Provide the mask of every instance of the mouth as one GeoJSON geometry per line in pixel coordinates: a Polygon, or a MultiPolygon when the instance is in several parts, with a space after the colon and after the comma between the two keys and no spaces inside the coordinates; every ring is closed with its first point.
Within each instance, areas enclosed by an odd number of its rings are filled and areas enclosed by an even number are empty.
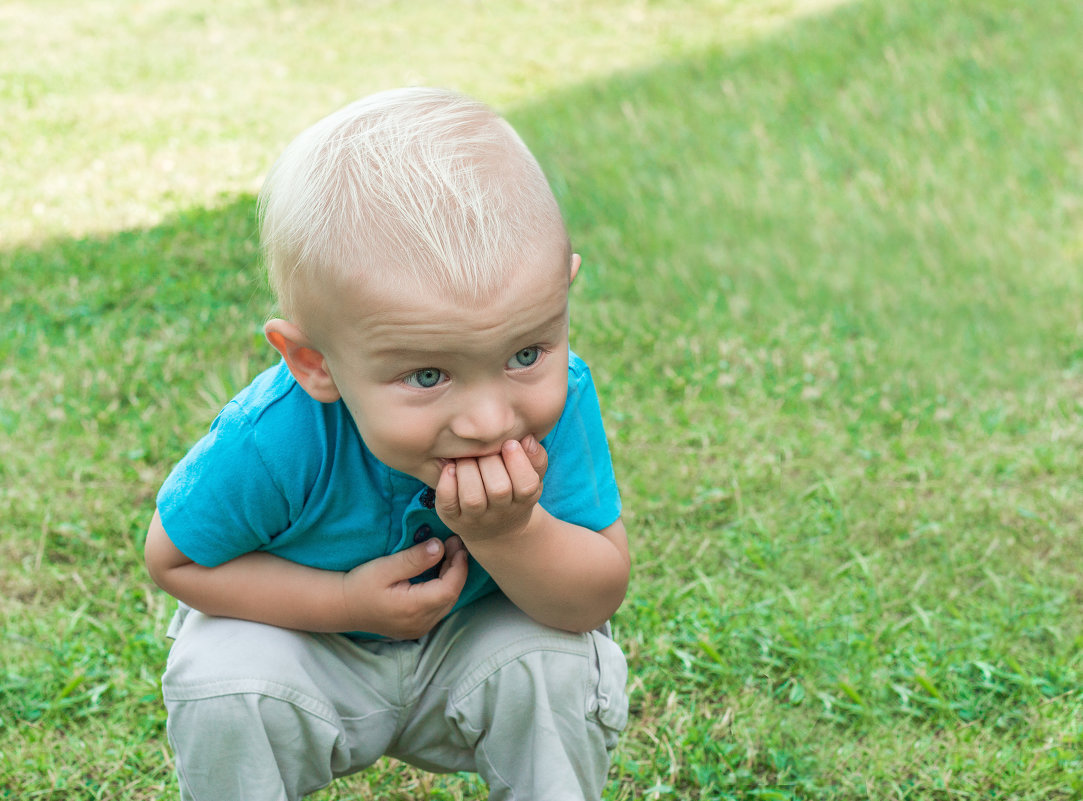
{"type": "Polygon", "coordinates": [[[438,456],[437,461],[442,469],[447,465],[466,459],[480,459],[489,456],[499,456],[502,452],[500,446],[494,450],[490,450],[483,452],[462,454],[458,456],[446,458],[438,456]]]}
{"type": "Polygon", "coordinates": [[[490,447],[474,452],[467,452],[457,455],[449,457],[436,457],[435,460],[438,464],[441,471],[448,465],[466,459],[481,459],[488,456],[501,456],[503,445],[513,440],[520,442],[529,435],[524,433],[521,437],[510,437],[502,442],[490,447]]]}

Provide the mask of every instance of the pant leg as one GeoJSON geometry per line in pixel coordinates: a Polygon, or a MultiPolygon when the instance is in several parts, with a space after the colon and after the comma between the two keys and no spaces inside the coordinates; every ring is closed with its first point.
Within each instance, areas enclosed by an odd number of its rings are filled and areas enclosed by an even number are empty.
{"type": "Polygon", "coordinates": [[[627,721],[626,664],[620,648],[604,633],[573,634],[545,627],[530,619],[499,593],[474,603],[452,616],[422,642],[423,651],[416,676],[424,688],[400,737],[391,746],[390,754],[427,769],[441,771],[476,770],[488,784],[492,801],[545,799],[549,801],[600,799],[609,767],[609,755],[627,721]]]}
{"type": "Polygon", "coordinates": [[[171,632],[176,637],[163,679],[163,692],[168,713],[167,733],[175,753],[182,800],[189,801],[293,801],[328,784],[335,777],[360,770],[380,758],[393,736],[400,714],[398,671],[402,655],[391,643],[356,643],[337,635],[308,634],[240,620],[210,617],[194,611],[181,612],[171,632]]]}

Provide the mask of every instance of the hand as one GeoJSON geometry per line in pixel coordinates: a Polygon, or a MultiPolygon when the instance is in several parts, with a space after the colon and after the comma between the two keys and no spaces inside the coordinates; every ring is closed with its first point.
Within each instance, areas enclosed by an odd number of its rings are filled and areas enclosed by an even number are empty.
{"type": "Polygon", "coordinates": [[[541,496],[548,458],[544,448],[532,435],[519,442],[513,440],[503,443],[500,453],[476,458],[460,459],[444,467],[436,488],[436,511],[445,524],[462,537],[466,544],[520,533],[525,530],[541,496]]]}
{"type": "Polygon", "coordinates": [[[426,634],[451,611],[461,592],[467,577],[467,553],[460,538],[453,536],[444,543],[434,538],[406,550],[367,562],[343,575],[343,601],[350,619],[358,621],[357,629],[397,639],[415,639],[426,634]],[[409,580],[440,564],[437,578],[414,584],[409,580]]]}

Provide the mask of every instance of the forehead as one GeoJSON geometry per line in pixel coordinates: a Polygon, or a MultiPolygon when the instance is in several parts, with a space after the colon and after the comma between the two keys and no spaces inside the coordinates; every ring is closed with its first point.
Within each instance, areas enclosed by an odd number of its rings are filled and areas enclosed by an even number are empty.
{"type": "Polygon", "coordinates": [[[477,352],[534,344],[520,340],[532,337],[544,338],[558,335],[566,329],[569,279],[568,266],[560,259],[541,268],[512,271],[503,286],[475,297],[453,294],[435,284],[408,282],[395,286],[381,285],[357,287],[335,299],[334,331],[327,331],[333,347],[341,346],[370,357],[477,352]]]}

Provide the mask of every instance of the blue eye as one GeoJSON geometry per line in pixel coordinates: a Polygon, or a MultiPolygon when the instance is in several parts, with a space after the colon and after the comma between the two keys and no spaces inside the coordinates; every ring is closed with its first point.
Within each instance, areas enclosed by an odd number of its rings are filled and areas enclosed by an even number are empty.
{"type": "Polygon", "coordinates": [[[403,379],[406,384],[413,387],[426,389],[434,387],[441,383],[444,379],[444,375],[439,369],[433,368],[426,368],[417,371],[407,376],[403,379]]]}
{"type": "Polygon", "coordinates": [[[541,349],[535,346],[522,349],[516,352],[514,356],[507,362],[507,368],[516,369],[528,367],[536,363],[540,357],[541,353],[541,349]]]}

